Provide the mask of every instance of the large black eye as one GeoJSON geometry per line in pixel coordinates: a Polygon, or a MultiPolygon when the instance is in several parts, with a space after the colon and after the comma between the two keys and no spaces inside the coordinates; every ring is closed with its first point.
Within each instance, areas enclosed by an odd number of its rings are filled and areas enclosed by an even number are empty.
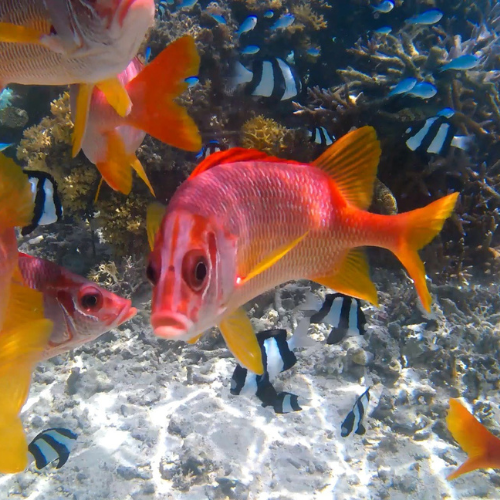
{"type": "Polygon", "coordinates": [[[102,293],[96,288],[92,286],[89,286],[82,289],[79,294],[79,303],[82,309],[89,312],[96,311],[102,307],[103,300],[102,293]]]}
{"type": "Polygon", "coordinates": [[[152,262],[150,262],[147,267],[146,272],[146,276],[153,286],[156,286],[159,280],[159,274],[157,271],[155,264],[152,262]]]}
{"type": "Polygon", "coordinates": [[[209,272],[207,259],[201,250],[190,250],[185,256],[183,260],[183,268],[182,266],[183,277],[185,281],[192,290],[196,292],[201,290],[204,286],[207,280],[208,272],[209,272]]]}

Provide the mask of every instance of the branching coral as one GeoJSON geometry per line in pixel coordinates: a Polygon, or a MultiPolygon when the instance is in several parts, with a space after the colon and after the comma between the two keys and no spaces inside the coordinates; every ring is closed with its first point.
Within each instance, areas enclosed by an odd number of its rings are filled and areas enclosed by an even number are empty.
{"type": "Polygon", "coordinates": [[[241,142],[243,147],[256,149],[267,153],[271,155],[278,155],[283,154],[284,150],[290,146],[292,131],[287,130],[284,126],[279,124],[274,120],[260,115],[245,122],[242,128],[242,138],[241,142]]]}

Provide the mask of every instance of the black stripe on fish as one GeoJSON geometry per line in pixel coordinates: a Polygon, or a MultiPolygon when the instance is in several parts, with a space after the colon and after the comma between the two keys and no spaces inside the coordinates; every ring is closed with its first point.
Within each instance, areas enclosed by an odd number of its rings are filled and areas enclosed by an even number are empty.
{"type": "Polygon", "coordinates": [[[336,138],[328,132],[324,126],[314,127],[308,131],[308,135],[310,138],[310,142],[326,147],[332,145],[336,138]]]}
{"type": "Polygon", "coordinates": [[[275,398],[273,406],[276,413],[281,414],[293,412],[302,410],[298,402],[298,396],[294,394],[287,392],[280,392],[275,398]]]}
{"type": "Polygon", "coordinates": [[[61,468],[68,460],[71,450],[77,438],[76,434],[69,430],[64,428],[51,428],[39,433],[31,442],[28,446],[28,451],[33,455],[37,469],[42,469],[50,463],[57,459],[58,460],[57,469],[61,468]]]}
{"type": "Polygon", "coordinates": [[[157,5],[157,9],[156,10],[158,17],[162,18],[164,17],[167,10],[167,8],[168,4],[166,0],[160,0],[157,5]]]}
{"type": "Polygon", "coordinates": [[[369,392],[370,388],[368,388],[362,395],[358,397],[351,411],[350,411],[341,425],[341,436],[346,437],[354,431],[356,434],[361,435],[365,434],[366,430],[363,424],[363,420],[367,412],[370,397],[369,392]]]}
{"type": "Polygon", "coordinates": [[[457,131],[457,127],[451,123],[447,117],[441,116],[435,116],[408,128],[405,133],[406,145],[410,150],[423,153],[436,154],[446,156],[453,143],[454,138],[457,131]]]}
{"type": "Polygon", "coordinates": [[[22,235],[28,235],[39,226],[52,224],[59,221],[62,216],[62,206],[58,192],[57,184],[54,178],[48,173],[40,171],[34,171],[24,170],[31,184],[34,200],[34,214],[30,225],[25,227],[21,230],[22,235]]]}
{"type": "Polygon", "coordinates": [[[366,318],[362,309],[360,300],[340,293],[326,295],[325,300],[320,310],[311,317],[310,324],[319,323],[325,323],[333,325],[327,339],[327,344],[335,344],[343,340],[350,329],[361,336],[365,333],[366,318]]]}
{"type": "MultiPolygon", "coordinates": [[[[284,371],[294,366],[297,361],[295,354],[291,351],[287,339],[287,331],[283,329],[275,329],[271,330],[263,331],[257,334],[257,338],[263,357],[264,368],[268,369],[268,355],[272,347],[272,343],[273,341],[278,349],[282,364],[280,371],[284,371]]],[[[280,362],[274,359],[270,362],[280,362]]]]}

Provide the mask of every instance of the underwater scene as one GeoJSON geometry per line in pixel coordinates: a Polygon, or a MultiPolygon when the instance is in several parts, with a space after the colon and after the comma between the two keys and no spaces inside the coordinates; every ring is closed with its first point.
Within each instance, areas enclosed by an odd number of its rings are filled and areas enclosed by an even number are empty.
{"type": "Polygon", "coordinates": [[[500,499],[500,2],[489,0],[0,0],[0,500],[22,498],[33,500],[113,500],[500,499]]]}

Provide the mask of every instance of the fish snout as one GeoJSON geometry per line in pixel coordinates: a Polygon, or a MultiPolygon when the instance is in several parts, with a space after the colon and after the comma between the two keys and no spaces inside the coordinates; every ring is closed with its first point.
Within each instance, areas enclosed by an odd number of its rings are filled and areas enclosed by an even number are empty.
{"type": "Polygon", "coordinates": [[[183,315],[174,313],[154,313],[151,318],[151,322],[156,336],[163,338],[175,340],[184,340],[192,326],[193,322],[183,315]]]}

